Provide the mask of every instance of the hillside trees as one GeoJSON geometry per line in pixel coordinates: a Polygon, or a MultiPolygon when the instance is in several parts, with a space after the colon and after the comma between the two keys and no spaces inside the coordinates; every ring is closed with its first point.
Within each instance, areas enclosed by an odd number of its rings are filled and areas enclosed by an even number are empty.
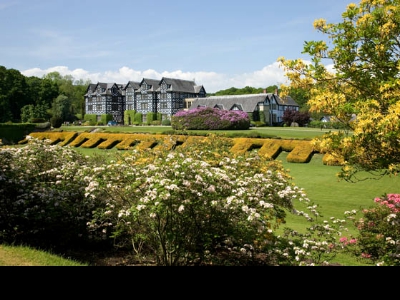
{"type": "MultiPolygon", "coordinates": [[[[265,89],[261,88],[256,88],[248,86],[245,87],[240,89],[233,87],[230,88],[225,90],[221,90],[215,93],[216,96],[231,95],[235,95],[254,94],[263,93],[265,89]]],[[[274,85],[266,88],[265,91],[268,93],[274,93],[277,88],[278,90],[278,86],[274,85]]]]}
{"type": "Polygon", "coordinates": [[[312,62],[309,64],[300,59],[288,60],[283,57],[278,59],[284,68],[291,86],[280,86],[284,94],[290,88],[302,88],[309,91],[309,99],[307,103],[312,111],[334,116],[346,125],[352,132],[344,131],[327,134],[313,142],[320,151],[329,153],[335,157],[344,159],[344,164],[338,177],[351,181],[360,179],[360,171],[366,171],[373,175],[396,174],[400,171],[400,91],[399,64],[400,44],[400,0],[363,0],[358,4],[349,4],[342,15],[343,21],[337,24],[331,24],[322,19],[314,21],[314,27],[331,40],[329,45],[324,41],[305,41],[303,53],[310,54],[312,62]],[[323,63],[333,62],[333,71],[329,70],[323,63]],[[355,114],[356,121],[350,122],[355,114]]]}
{"type": "Polygon", "coordinates": [[[87,87],[90,83],[90,81],[76,80],[70,75],[61,76],[59,72],[51,72],[46,75],[44,79],[49,79],[53,82],[57,83],[59,90],[59,94],[67,97],[71,102],[71,114],[75,115],[76,114],[80,114],[82,119],[83,118],[85,103],[84,96],[87,87]]]}
{"type": "Polygon", "coordinates": [[[40,119],[49,120],[52,115],[52,109],[53,103],[60,95],[64,95],[71,101],[70,108],[70,113],[73,115],[79,114],[82,119],[84,112],[84,95],[87,87],[90,82],[81,80],[74,80],[71,75],[62,76],[57,72],[52,72],[40,78],[34,76],[26,77],[16,70],[12,69],[7,69],[3,66],[0,66],[0,123],[11,122],[29,122],[33,119],[40,119]]]}
{"type": "Polygon", "coordinates": [[[0,68],[0,123],[10,122],[9,121],[13,122],[20,119],[20,110],[23,105],[29,104],[30,100],[28,96],[28,92],[29,88],[26,82],[25,78],[19,71],[12,69],[7,69],[1,65],[0,68]]]}

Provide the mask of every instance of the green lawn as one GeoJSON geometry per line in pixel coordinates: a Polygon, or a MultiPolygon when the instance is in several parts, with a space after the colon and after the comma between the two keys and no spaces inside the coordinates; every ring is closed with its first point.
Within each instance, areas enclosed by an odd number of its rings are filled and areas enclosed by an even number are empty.
{"type": "MultiPolygon", "coordinates": [[[[302,139],[310,139],[324,134],[330,131],[330,129],[309,128],[297,127],[253,127],[248,130],[191,130],[185,131],[189,134],[199,134],[204,135],[212,133],[223,135],[238,135],[245,136],[253,134],[256,132],[263,136],[268,137],[293,138],[302,139]]],[[[89,131],[97,128],[104,132],[121,133],[154,133],[154,134],[173,131],[171,126],[63,126],[59,129],[66,131],[73,131],[80,132],[89,131]]]]}

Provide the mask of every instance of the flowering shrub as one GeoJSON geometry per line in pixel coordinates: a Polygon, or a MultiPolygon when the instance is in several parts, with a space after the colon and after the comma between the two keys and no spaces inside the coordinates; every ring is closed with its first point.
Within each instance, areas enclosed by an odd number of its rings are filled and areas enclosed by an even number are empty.
{"type": "Polygon", "coordinates": [[[0,155],[0,242],[25,242],[38,245],[71,247],[85,242],[104,241],[111,245],[134,251],[138,259],[146,260],[153,259],[157,265],[325,265],[341,250],[338,238],[343,230],[344,220],[319,221],[318,207],[310,202],[303,190],[294,185],[279,161],[270,161],[260,157],[255,151],[240,155],[230,153],[231,139],[212,136],[206,139],[198,139],[185,147],[174,147],[169,144],[180,143],[172,137],[167,148],[158,150],[128,150],[111,157],[85,157],[72,150],[70,146],[57,146],[46,140],[31,139],[23,148],[1,148],[0,155]],[[287,212],[304,217],[312,224],[303,234],[286,227],[282,235],[278,234],[279,227],[284,224],[287,212]],[[298,208],[303,206],[307,213],[298,208]]]}
{"type": "Polygon", "coordinates": [[[93,181],[90,176],[91,168],[87,164],[87,159],[76,152],[66,147],[52,145],[50,140],[31,139],[27,145],[21,148],[0,148],[0,242],[21,242],[38,246],[70,246],[74,243],[82,243],[88,238],[86,224],[91,218],[91,211],[95,209],[97,204],[90,198],[85,197],[85,187],[93,181]]]}
{"type": "Polygon", "coordinates": [[[198,108],[177,112],[171,119],[171,125],[174,130],[226,130],[245,129],[249,129],[250,125],[250,120],[247,113],[241,111],[227,110],[223,110],[215,108],[205,107],[198,107],[198,108]]]}
{"type": "Polygon", "coordinates": [[[340,241],[345,245],[351,244],[350,249],[354,255],[363,259],[367,259],[378,265],[396,266],[400,266],[400,194],[387,194],[374,199],[376,206],[362,210],[363,217],[353,220],[359,232],[357,238],[348,239],[344,238],[340,241]]]}

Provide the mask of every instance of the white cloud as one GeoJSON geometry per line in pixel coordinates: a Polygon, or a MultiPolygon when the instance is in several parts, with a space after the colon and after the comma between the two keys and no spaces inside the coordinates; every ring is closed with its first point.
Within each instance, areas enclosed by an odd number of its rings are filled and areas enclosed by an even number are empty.
{"type": "Polygon", "coordinates": [[[195,80],[196,84],[204,86],[207,92],[212,93],[233,87],[240,88],[247,86],[258,88],[264,88],[273,85],[278,85],[286,81],[282,70],[277,62],[274,63],[254,72],[234,75],[230,76],[213,72],[183,72],[180,70],[159,72],[152,69],[141,71],[135,70],[125,66],[115,71],[110,71],[90,73],[91,72],[81,69],[70,70],[67,66],[58,66],[46,69],[35,68],[21,71],[24,76],[35,76],[40,78],[51,72],[58,72],[61,76],[70,75],[76,80],[84,79],[84,81],[89,80],[93,83],[102,82],[112,82],[124,84],[130,81],[140,81],[144,78],[159,79],[163,77],[175,78],[187,80],[195,80]]]}
{"type": "MultiPolygon", "coordinates": [[[[160,72],[150,69],[143,71],[135,70],[125,66],[115,71],[96,72],[92,73],[80,68],[72,70],[65,66],[58,66],[46,69],[35,68],[26,70],[20,72],[25,76],[35,76],[40,78],[51,72],[58,72],[61,76],[70,75],[76,80],[81,79],[85,81],[89,80],[93,83],[101,82],[125,84],[129,81],[136,81],[140,82],[143,78],[160,79],[163,77],[175,78],[187,80],[195,80],[196,84],[203,85],[208,93],[213,93],[222,90],[228,89],[232,87],[239,88],[243,88],[247,86],[258,88],[265,88],[273,85],[288,84],[288,80],[284,75],[284,70],[280,67],[278,62],[273,63],[253,72],[240,74],[229,76],[226,74],[221,74],[214,72],[182,72],[181,70],[160,72]]],[[[329,71],[334,72],[333,65],[326,65],[329,71]]],[[[307,64],[312,62],[305,61],[307,64]]]]}

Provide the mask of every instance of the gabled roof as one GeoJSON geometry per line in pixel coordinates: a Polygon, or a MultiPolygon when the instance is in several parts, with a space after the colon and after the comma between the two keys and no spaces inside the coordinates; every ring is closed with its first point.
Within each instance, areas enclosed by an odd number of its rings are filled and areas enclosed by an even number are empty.
{"type": "Polygon", "coordinates": [[[97,84],[90,83],[87,88],[86,91],[85,95],[83,96],[87,96],[91,94],[90,92],[89,94],[89,91],[94,92],[95,88],[97,85],[97,84]]]}
{"type": "Polygon", "coordinates": [[[267,104],[275,102],[280,105],[300,106],[290,97],[280,98],[278,95],[270,93],[262,93],[258,94],[235,95],[217,96],[213,96],[202,98],[190,98],[186,99],[192,101],[191,110],[200,106],[215,107],[221,107],[226,110],[231,110],[235,105],[240,108],[241,107],[243,111],[248,112],[252,112],[256,110],[258,104],[261,103],[267,104]]]}
{"type": "Polygon", "coordinates": [[[199,85],[201,86],[195,86],[195,92],[196,94],[200,93],[200,92],[203,88],[204,92],[205,93],[206,93],[205,89],[203,85],[199,85]]]}
{"type": "Polygon", "coordinates": [[[164,82],[169,85],[170,85],[169,91],[181,92],[192,93],[196,93],[196,88],[199,92],[202,86],[196,86],[196,85],[195,81],[186,80],[170,78],[163,77],[160,81],[159,84],[160,86],[162,82],[164,82]]]}
{"type": "Polygon", "coordinates": [[[294,106],[299,106],[295,101],[294,99],[289,96],[287,96],[283,98],[277,97],[278,101],[280,100],[281,101],[277,103],[281,105],[294,106]]]}
{"type": "MultiPolygon", "coordinates": [[[[107,83],[99,82],[95,85],[94,92],[95,93],[97,94],[97,91],[98,87],[101,87],[102,91],[101,94],[105,95],[110,84],[110,83],[107,83]]],[[[113,84],[113,83],[111,84],[112,86],[113,84]]]]}
{"type": "Polygon", "coordinates": [[[214,107],[222,107],[226,110],[231,110],[235,105],[240,107],[242,107],[243,111],[247,112],[251,112],[255,111],[258,103],[262,103],[268,101],[268,94],[262,93],[264,94],[257,94],[237,95],[217,96],[213,96],[202,98],[190,98],[187,100],[193,100],[191,107],[193,109],[201,106],[214,107]]]}
{"type": "Polygon", "coordinates": [[[143,78],[141,82],[140,83],[140,87],[144,82],[149,86],[151,87],[147,90],[150,91],[154,92],[157,91],[159,88],[159,82],[161,81],[153,79],[143,78]]]}
{"type": "Polygon", "coordinates": [[[124,89],[129,88],[127,87],[131,87],[135,90],[136,90],[140,88],[140,82],[133,81],[129,81],[125,86],[124,89]]]}

